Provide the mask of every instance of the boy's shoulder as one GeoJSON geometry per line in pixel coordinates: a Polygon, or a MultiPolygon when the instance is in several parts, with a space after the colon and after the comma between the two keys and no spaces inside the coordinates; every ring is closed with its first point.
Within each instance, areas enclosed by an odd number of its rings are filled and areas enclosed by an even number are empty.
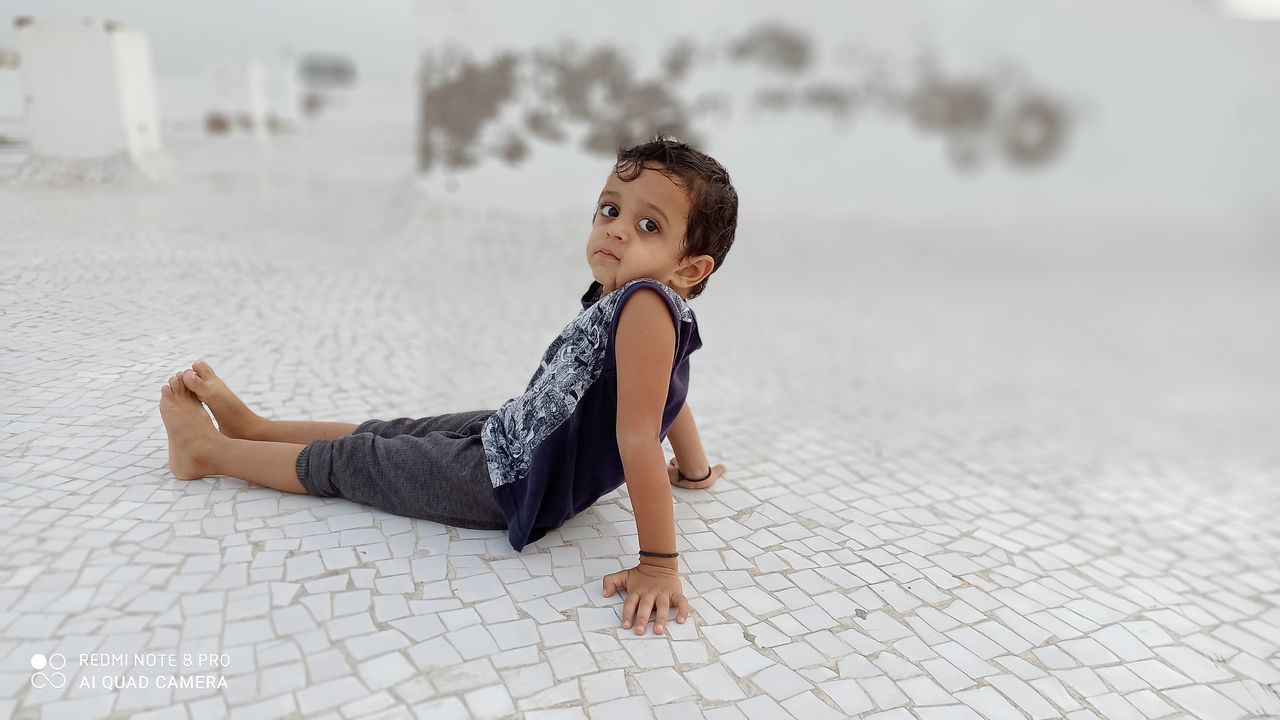
{"type": "Polygon", "coordinates": [[[608,296],[605,301],[612,301],[613,307],[602,308],[601,324],[605,331],[607,354],[616,357],[618,336],[630,334],[643,338],[642,342],[660,342],[665,345],[668,338],[674,335],[675,343],[674,351],[677,362],[703,346],[696,318],[688,302],[672,289],[659,281],[649,278],[638,278],[623,285],[608,296]],[[657,292],[639,292],[645,288],[651,288],[657,292]]]}

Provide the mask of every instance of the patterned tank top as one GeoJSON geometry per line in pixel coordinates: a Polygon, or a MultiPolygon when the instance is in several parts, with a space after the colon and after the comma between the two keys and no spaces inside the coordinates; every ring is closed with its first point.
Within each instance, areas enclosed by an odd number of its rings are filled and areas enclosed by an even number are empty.
{"type": "Polygon", "coordinates": [[[518,552],[625,482],[621,457],[616,443],[617,385],[614,345],[618,318],[625,303],[638,289],[653,288],[666,300],[676,329],[676,348],[661,428],[663,440],[685,402],[689,380],[689,355],[702,346],[694,313],[686,300],[657,279],[639,278],[627,283],[601,298],[602,285],[594,280],[581,298],[582,310],[551,343],[523,393],[507,401],[482,425],[481,436],[495,499],[507,519],[510,544],[518,552]]]}

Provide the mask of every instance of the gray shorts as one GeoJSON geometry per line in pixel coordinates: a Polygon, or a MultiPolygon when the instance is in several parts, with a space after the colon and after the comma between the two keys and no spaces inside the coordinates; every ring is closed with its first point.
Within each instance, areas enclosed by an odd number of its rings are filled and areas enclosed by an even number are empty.
{"type": "Polygon", "coordinates": [[[386,421],[374,419],[363,422],[349,435],[338,439],[318,440],[306,445],[296,460],[297,478],[309,494],[322,497],[340,497],[398,515],[425,519],[457,527],[488,530],[506,530],[507,522],[495,500],[480,435],[481,427],[496,410],[479,410],[413,419],[404,417],[386,421]]]}

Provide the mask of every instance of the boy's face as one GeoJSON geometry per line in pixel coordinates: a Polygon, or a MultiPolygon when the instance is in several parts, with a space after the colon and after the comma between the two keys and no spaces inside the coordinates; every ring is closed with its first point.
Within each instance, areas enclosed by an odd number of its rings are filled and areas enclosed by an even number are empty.
{"type": "Polygon", "coordinates": [[[683,297],[707,274],[714,263],[710,255],[678,261],[686,232],[690,204],[685,192],[658,169],[659,165],[647,163],[639,176],[629,182],[619,179],[615,168],[610,174],[598,200],[586,251],[589,265],[595,279],[603,285],[602,296],[636,278],[647,277],[663,282],[683,297]]]}

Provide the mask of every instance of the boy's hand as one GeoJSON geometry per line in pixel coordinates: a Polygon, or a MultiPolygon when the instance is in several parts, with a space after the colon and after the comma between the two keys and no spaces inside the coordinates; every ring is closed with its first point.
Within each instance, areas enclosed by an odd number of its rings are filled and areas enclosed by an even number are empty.
{"type": "Polygon", "coordinates": [[[603,578],[604,596],[609,597],[618,589],[628,590],[622,613],[623,628],[635,627],[636,635],[644,635],[652,611],[656,610],[654,632],[658,635],[664,634],[669,610],[673,603],[677,608],[677,622],[683,623],[689,614],[689,600],[683,595],[682,587],[677,570],[641,563],[635,567],[607,575],[603,578]]]}

